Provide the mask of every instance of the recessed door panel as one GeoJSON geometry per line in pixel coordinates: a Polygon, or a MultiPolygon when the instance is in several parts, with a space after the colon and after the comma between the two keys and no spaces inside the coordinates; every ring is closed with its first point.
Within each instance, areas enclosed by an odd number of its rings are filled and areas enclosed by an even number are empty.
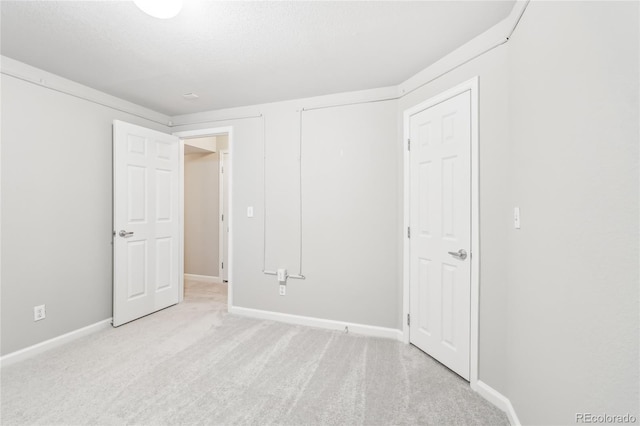
{"type": "Polygon", "coordinates": [[[145,137],[140,136],[132,134],[127,135],[128,149],[129,154],[137,154],[142,156],[146,155],[146,145],[147,141],[145,137]]]}
{"type": "Polygon", "coordinates": [[[442,317],[441,324],[441,337],[443,342],[449,345],[451,349],[455,350],[455,345],[454,341],[455,337],[455,328],[456,308],[455,310],[456,301],[454,297],[456,281],[455,279],[456,267],[452,265],[444,264],[442,266],[441,281],[441,307],[442,305],[441,313],[442,317]]]}
{"type": "Polygon", "coordinates": [[[173,198],[172,189],[172,170],[157,169],[156,172],[156,220],[166,222],[172,220],[172,202],[173,198]]]}
{"type": "Polygon", "coordinates": [[[417,140],[423,148],[428,147],[432,139],[432,123],[429,121],[425,121],[427,122],[421,123],[418,127],[418,136],[417,140]]]}
{"type": "Polygon", "coordinates": [[[432,209],[432,204],[429,198],[433,195],[430,190],[430,186],[431,176],[433,168],[431,162],[427,161],[419,165],[419,185],[421,186],[419,192],[419,229],[421,236],[426,237],[431,236],[431,222],[433,221],[431,209],[432,209]]]}
{"type": "Polygon", "coordinates": [[[156,141],[157,158],[163,160],[171,160],[172,149],[171,145],[173,144],[160,141],[156,141]]]}
{"type": "Polygon", "coordinates": [[[456,187],[456,173],[461,172],[456,170],[457,157],[449,157],[442,159],[441,170],[442,170],[441,187],[441,200],[440,204],[442,209],[442,236],[448,238],[455,238],[456,203],[456,199],[459,194],[455,193],[461,189],[456,187]]]}
{"type": "Polygon", "coordinates": [[[156,290],[163,290],[172,286],[172,273],[173,241],[171,237],[167,237],[165,238],[160,238],[156,240],[156,290]]]}
{"type": "Polygon", "coordinates": [[[129,267],[127,272],[127,296],[129,300],[146,295],[147,289],[147,273],[146,273],[148,264],[147,259],[147,246],[146,241],[132,241],[127,243],[127,259],[129,267]]]}
{"type": "Polygon", "coordinates": [[[128,223],[142,222],[146,222],[147,218],[147,172],[146,167],[134,165],[127,165],[127,172],[128,176],[127,189],[128,223]]]}
{"type": "MultiPolygon", "coordinates": [[[[422,305],[427,306],[432,303],[429,283],[432,279],[431,262],[427,259],[419,259],[419,279],[420,283],[418,296],[422,305]]],[[[429,318],[431,311],[427,309],[419,311],[419,316],[418,318],[420,331],[429,335],[431,334],[431,322],[429,318]]]]}
{"type": "Polygon", "coordinates": [[[454,140],[455,126],[455,112],[447,114],[442,117],[442,142],[445,143],[449,141],[454,140]]]}

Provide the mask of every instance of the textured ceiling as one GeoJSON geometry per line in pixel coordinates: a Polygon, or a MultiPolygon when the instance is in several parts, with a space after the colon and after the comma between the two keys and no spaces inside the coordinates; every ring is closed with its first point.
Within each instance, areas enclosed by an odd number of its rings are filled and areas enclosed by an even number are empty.
{"type": "Polygon", "coordinates": [[[506,17],[513,6],[514,1],[430,1],[420,2],[382,1],[298,2],[290,1],[228,2],[185,0],[185,7],[177,17],[170,20],[159,20],[146,15],[129,1],[1,1],[1,54],[169,115],[176,115],[222,108],[396,85],[506,17]],[[184,100],[181,95],[190,92],[200,95],[197,100],[184,100]]]}

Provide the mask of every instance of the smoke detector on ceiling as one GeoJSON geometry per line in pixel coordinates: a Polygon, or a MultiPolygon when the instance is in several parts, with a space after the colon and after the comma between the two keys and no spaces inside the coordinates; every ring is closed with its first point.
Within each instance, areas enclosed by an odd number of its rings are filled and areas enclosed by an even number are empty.
{"type": "Polygon", "coordinates": [[[194,100],[199,98],[199,96],[197,94],[193,93],[187,93],[182,95],[184,99],[190,100],[194,100]]]}

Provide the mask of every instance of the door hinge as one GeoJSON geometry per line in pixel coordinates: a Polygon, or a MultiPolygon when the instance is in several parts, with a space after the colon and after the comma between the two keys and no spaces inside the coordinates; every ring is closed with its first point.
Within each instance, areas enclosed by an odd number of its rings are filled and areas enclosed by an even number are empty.
{"type": "Polygon", "coordinates": [[[408,227],[407,230],[407,238],[411,239],[409,238],[411,238],[411,234],[410,227],[408,227]]]}
{"type": "Polygon", "coordinates": [[[221,269],[224,269],[224,262],[222,262],[221,265],[221,269]]]}
{"type": "Polygon", "coordinates": [[[407,326],[410,326],[410,314],[407,314],[407,326]]]}
{"type": "Polygon", "coordinates": [[[225,167],[221,166],[221,173],[224,173],[224,168],[225,167]]]}
{"type": "Polygon", "coordinates": [[[222,214],[221,217],[221,221],[224,221],[224,214],[222,214]]]}
{"type": "Polygon", "coordinates": [[[410,139],[408,139],[407,142],[407,148],[409,152],[410,150],[410,139]]]}

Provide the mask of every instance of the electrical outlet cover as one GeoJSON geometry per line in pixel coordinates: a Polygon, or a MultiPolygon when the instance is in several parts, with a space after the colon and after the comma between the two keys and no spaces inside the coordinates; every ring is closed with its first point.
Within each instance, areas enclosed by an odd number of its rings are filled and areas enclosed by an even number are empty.
{"type": "Polygon", "coordinates": [[[37,321],[45,319],[46,315],[46,310],[45,305],[34,306],[34,321],[37,321]]]}

